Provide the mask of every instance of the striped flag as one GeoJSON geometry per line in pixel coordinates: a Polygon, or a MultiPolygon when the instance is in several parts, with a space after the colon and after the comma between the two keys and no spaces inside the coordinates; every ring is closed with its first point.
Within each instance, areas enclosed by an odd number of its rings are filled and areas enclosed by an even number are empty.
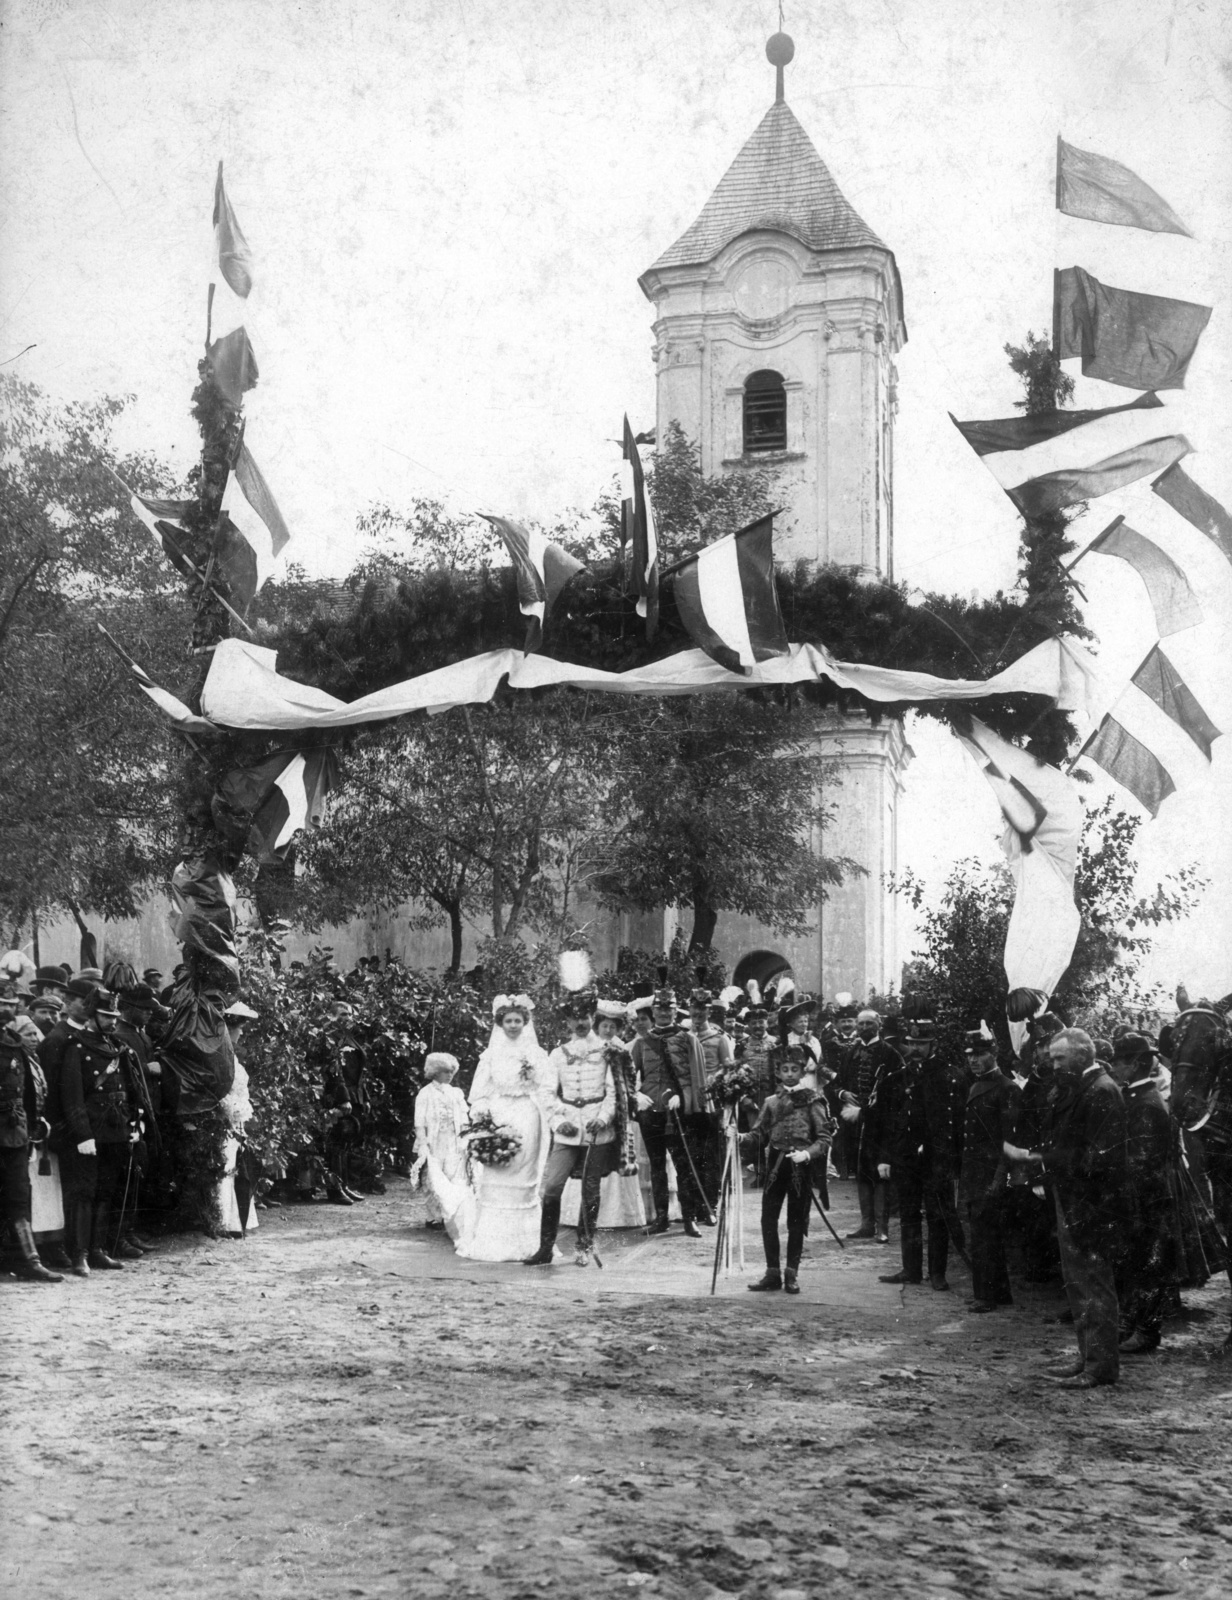
{"type": "MultiPolygon", "coordinates": [[[[221,515],[215,539],[214,565],[219,578],[225,583],[229,597],[238,614],[246,611],[260,586],[256,552],[227,515],[221,515]]],[[[155,536],[168,559],[186,579],[201,581],[202,575],[185,555],[181,542],[192,537],[181,518],[195,502],[170,501],[130,494],[130,504],[133,512],[155,536]]]]}
{"type": "Polygon", "coordinates": [[[1031,988],[1049,996],[1069,965],[1082,921],[1074,900],[1074,884],[1083,813],[1077,784],[1069,777],[1002,738],[973,717],[958,737],[980,766],[996,796],[1007,825],[1001,843],[1015,880],[1015,892],[1003,959],[1009,988],[1031,988]]]}
{"type": "Polygon", "coordinates": [[[630,543],[632,548],[632,565],[637,614],[646,620],[646,639],[653,642],[657,632],[659,601],[659,551],[653,508],[645,489],[644,475],[637,443],[626,413],[623,423],[623,457],[629,490],[621,502],[621,544],[630,543]]]}
{"type": "Polygon", "coordinates": [[[1097,410],[1063,411],[984,421],[962,422],[950,415],[953,422],[1026,518],[1038,517],[1103,495],[1170,467],[1191,449],[1183,435],[1158,435],[1159,421],[1150,414],[1163,404],[1150,392],[1125,405],[1097,410]]]}
{"type": "Polygon", "coordinates": [[[271,573],[276,559],[291,537],[270,490],[246,445],[242,443],[229,474],[221,505],[230,522],[251,548],[256,568],[254,593],[259,590],[271,573]]]}
{"type": "Polygon", "coordinates": [[[218,799],[242,827],[247,822],[247,849],[262,862],[282,860],[298,831],[318,825],[324,815],[326,796],[338,779],[337,759],[332,749],[320,747],[306,751],[282,750],[249,768],[233,769],[225,775],[218,788],[218,799]]]}
{"type": "Polygon", "coordinates": [[[1057,137],[1056,207],[1062,212],[1074,217],[1157,232],[1167,232],[1193,237],[1169,205],[1148,185],[1128,168],[1110,158],[1076,148],[1057,137]]]}
{"type": "Polygon", "coordinates": [[[1155,645],[1136,671],[1125,691],[1079,753],[1100,767],[1131,793],[1154,817],[1165,799],[1178,789],[1178,776],[1183,779],[1199,765],[1192,753],[1195,746],[1209,766],[1213,741],[1221,735],[1159,645],[1155,645]]]}
{"type": "Polygon", "coordinates": [[[1136,798],[1152,817],[1156,817],[1163,801],[1177,789],[1169,772],[1152,752],[1111,715],[1107,715],[1080,754],[1099,767],[1136,798]]]}
{"type": "Polygon", "coordinates": [[[1202,608],[1184,572],[1160,546],[1131,527],[1119,515],[1082,553],[1072,565],[1089,555],[1096,554],[1118,558],[1129,564],[1139,575],[1147,591],[1154,613],[1158,632],[1162,638],[1198,625],[1203,619],[1202,608]]]}
{"type": "Polygon", "coordinates": [[[773,513],[732,534],[724,537],[681,564],[673,582],[678,612],[693,642],[726,669],[747,674],[756,663],[787,654],[790,648],[779,606],[774,577],[773,546],[773,513]]]}
{"type": "Polygon", "coordinates": [[[1225,557],[1232,563],[1232,516],[1211,496],[1187,475],[1179,465],[1173,464],[1152,485],[1153,492],[1194,527],[1212,541],[1225,557]]]}
{"type": "Polygon", "coordinates": [[[186,560],[179,546],[179,540],[188,535],[182,519],[195,502],[170,500],[138,495],[130,491],[130,506],[134,514],[152,533],[169,561],[187,579],[198,575],[186,560]]]}
{"type": "Polygon", "coordinates": [[[1141,390],[1182,388],[1189,364],[1211,314],[1211,308],[1184,301],[1105,286],[1079,266],[1054,273],[1054,350],[1059,360],[1080,356],[1083,375],[1141,390]]]}
{"type": "Polygon", "coordinates": [[[571,578],[584,569],[584,564],[536,530],[531,532],[518,522],[484,513],[480,513],[500,534],[510,554],[515,570],[519,609],[527,619],[527,630],[524,652],[529,654],[540,647],[547,618],[557,597],[571,578]]]}
{"type": "Polygon", "coordinates": [[[240,408],[245,393],[256,385],[259,376],[255,353],[245,325],[248,320],[248,300],[253,288],[253,263],[251,251],[225,190],[222,165],[219,161],[216,179],[213,216],[214,238],[209,295],[210,341],[207,352],[215,383],[231,407],[240,408]]]}
{"type": "Polygon", "coordinates": [[[1212,757],[1211,745],[1222,733],[1210,720],[1161,647],[1156,644],[1130,681],[1185,732],[1210,763],[1212,757]]]}

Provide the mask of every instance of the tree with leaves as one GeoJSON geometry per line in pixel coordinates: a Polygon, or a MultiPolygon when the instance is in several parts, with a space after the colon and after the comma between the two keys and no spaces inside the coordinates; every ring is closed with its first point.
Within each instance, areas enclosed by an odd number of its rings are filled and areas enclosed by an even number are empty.
{"type": "Polygon", "coordinates": [[[178,689],[186,676],[181,600],[150,537],[132,516],[117,474],[134,487],[146,488],[170,478],[151,458],[120,458],[111,435],[128,402],[114,399],[58,404],[30,384],[4,374],[0,379],[0,730],[0,917],[22,931],[39,915],[69,911],[84,931],[84,913],[130,917],[153,882],[169,874],[176,821],[170,748],[155,711],[138,692],[131,672],[108,648],[97,630],[101,621],[158,680],[178,689]]]}
{"type": "MultiPolygon", "coordinates": [[[[1143,819],[1119,810],[1107,800],[1086,810],[1075,878],[1075,900],[1081,915],[1081,927],[1069,967],[1052,997],[1052,1006],[1068,1020],[1091,1021],[1112,1012],[1148,1007],[1156,996],[1143,983],[1140,970],[1151,949],[1153,929],[1182,920],[1195,905],[1205,884],[1194,865],[1184,865],[1144,895],[1135,884],[1134,846],[1143,819]]],[[[923,915],[915,955],[904,972],[904,989],[932,996],[953,1045],[960,1045],[959,1032],[985,1018],[1006,1040],[1005,1006],[1008,989],[1002,958],[1013,899],[1013,881],[1006,866],[960,861],[948,876],[938,905],[923,915]]],[[[922,886],[910,878],[895,886],[918,910],[923,902],[922,886]]]]}

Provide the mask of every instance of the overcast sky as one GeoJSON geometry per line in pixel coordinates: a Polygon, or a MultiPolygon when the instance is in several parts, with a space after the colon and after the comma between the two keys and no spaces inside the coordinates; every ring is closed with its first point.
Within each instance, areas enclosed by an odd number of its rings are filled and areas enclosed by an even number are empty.
{"type": "MultiPolygon", "coordinates": [[[[369,501],[432,494],[454,507],[542,516],[591,502],[613,472],[620,414],[652,423],[651,310],[635,279],[692,220],[774,96],[763,44],[778,22],[773,3],[438,0],[425,4],[175,0],[10,0],[2,6],[0,359],[62,398],[107,391],[137,395],[124,436],[184,470],[198,449],[187,407],[204,328],[213,173],[218,158],[258,263],[253,332],[263,381],[250,401],[249,441],[295,534],[294,552],[312,571],[344,571],[354,552],[354,517],[369,501]]],[[[901,356],[896,484],[896,572],[914,585],[982,594],[1013,583],[1018,524],[1010,505],[947,419],[1007,415],[1017,392],[1001,346],[1049,325],[1052,267],[1080,264],[1114,285],[1199,300],[1216,308],[1182,393],[1168,395],[1169,423],[1195,446],[1188,470],[1226,504],[1232,504],[1231,345],[1226,287],[1232,265],[1232,7],[1213,0],[837,1],[785,7],[797,52],[786,95],[851,204],[899,258],[910,341],[901,356]],[[1128,164],[1166,197],[1197,235],[1190,241],[1061,219],[1051,205],[1056,134],[1128,164]]],[[[1232,983],[1232,738],[1217,743],[1214,770],[1171,800],[1143,836],[1146,875],[1200,852],[1216,881],[1199,918],[1163,948],[1158,970],[1225,993],[1232,983]]],[[[934,883],[957,853],[990,854],[997,816],[991,795],[948,737],[915,722],[903,836],[909,863],[934,883]]],[[[1217,724],[1232,726],[1232,568],[1196,537],[1181,551],[1203,588],[1209,620],[1168,649],[1217,724]]],[[[1151,614],[1134,575],[1098,557],[1082,568],[1111,696],[1153,641],[1151,614]]],[[[1082,380],[1078,403],[1115,404],[1125,392],[1082,380]]],[[[1088,537],[1111,518],[1104,501],[1091,513],[1088,537]]]]}

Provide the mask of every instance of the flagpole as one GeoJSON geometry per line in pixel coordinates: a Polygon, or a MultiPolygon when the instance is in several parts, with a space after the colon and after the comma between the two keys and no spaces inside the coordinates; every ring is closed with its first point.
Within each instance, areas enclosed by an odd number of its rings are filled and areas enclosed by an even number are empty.
{"type": "Polygon", "coordinates": [[[1114,531],[1125,520],[1123,514],[1118,516],[1105,528],[1076,556],[1061,569],[1069,574],[1082,558],[1096,549],[1100,542],[1114,531]]]}

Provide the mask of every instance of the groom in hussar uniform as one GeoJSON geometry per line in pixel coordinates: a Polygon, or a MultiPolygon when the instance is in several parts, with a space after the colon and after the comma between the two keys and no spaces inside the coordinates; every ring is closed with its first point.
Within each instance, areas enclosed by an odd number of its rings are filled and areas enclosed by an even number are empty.
{"type": "Polygon", "coordinates": [[[600,1038],[593,1028],[596,999],[593,993],[578,993],[566,1002],[565,1013],[571,1023],[571,1037],[549,1055],[547,1118],[553,1141],[542,1179],[540,1247],[524,1264],[551,1265],[564,1189],[571,1176],[582,1180],[582,1198],[575,1261],[578,1266],[588,1265],[600,1204],[600,1184],[615,1154],[618,1092],[608,1042],[600,1038]]]}

